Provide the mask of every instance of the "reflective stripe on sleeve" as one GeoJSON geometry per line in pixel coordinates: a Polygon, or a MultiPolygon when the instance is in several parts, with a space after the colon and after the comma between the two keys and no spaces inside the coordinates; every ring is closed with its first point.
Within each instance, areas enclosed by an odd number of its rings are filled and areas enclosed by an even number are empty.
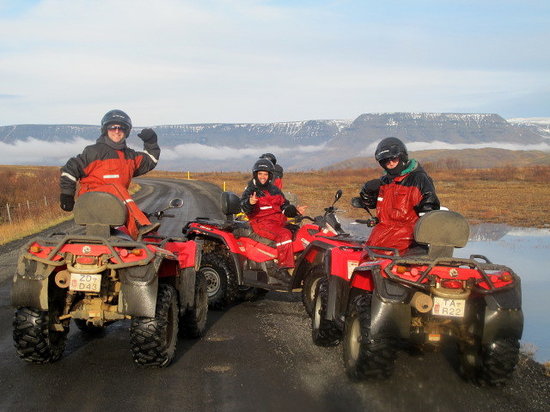
{"type": "Polygon", "coordinates": [[[65,177],[75,182],[78,180],[73,176],[70,174],[66,172],[64,172],[60,175],[63,177],[65,177]]]}
{"type": "Polygon", "coordinates": [[[103,178],[105,179],[116,178],[120,178],[120,175],[118,174],[115,174],[111,175],[104,175],[103,178]]]}
{"type": "Polygon", "coordinates": [[[260,210],[264,210],[271,209],[274,207],[272,206],[260,206],[260,210]]]}
{"type": "Polygon", "coordinates": [[[145,149],[144,153],[145,153],[153,160],[155,164],[158,163],[158,159],[156,158],[147,151],[145,149]]]}
{"type": "Polygon", "coordinates": [[[284,241],[276,244],[276,246],[281,246],[292,242],[292,240],[286,240],[288,241],[284,241]]]}

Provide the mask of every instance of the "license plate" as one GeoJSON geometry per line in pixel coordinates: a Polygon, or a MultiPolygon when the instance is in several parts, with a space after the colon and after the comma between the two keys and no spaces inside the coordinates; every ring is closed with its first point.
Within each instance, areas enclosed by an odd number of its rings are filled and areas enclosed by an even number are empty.
{"type": "Polygon", "coordinates": [[[100,274],[85,274],[71,273],[70,290],[76,291],[95,292],[99,292],[101,289],[101,278],[102,278],[100,274]]]}
{"type": "Polygon", "coordinates": [[[454,299],[438,297],[434,297],[434,304],[432,310],[433,315],[441,316],[458,317],[464,317],[465,307],[465,299],[454,299]]]}

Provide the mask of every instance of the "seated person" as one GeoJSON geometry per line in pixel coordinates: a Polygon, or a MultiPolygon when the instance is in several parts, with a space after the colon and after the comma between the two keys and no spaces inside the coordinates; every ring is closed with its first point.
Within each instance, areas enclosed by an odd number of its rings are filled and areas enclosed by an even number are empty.
{"type": "Polygon", "coordinates": [[[394,137],[389,137],[382,140],[378,145],[375,152],[375,158],[386,173],[379,179],[367,181],[359,194],[367,207],[371,209],[376,208],[379,222],[373,229],[367,241],[367,245],[395,248],[402,254],[416,245],[414,241],[414,227],[419,217],[419,214],[440,209],[440,203],[432,180],[425,171],[415,159],[409,159],[406,147],[401,140],[394,137]]]}
{"type": "Polygon", "coordinates": [[[287,269],[294,269],[294,258],[291,231],[285,227],[288,217],[294,217],[304,211],[303,207],[297,208],[289,203],[280,189],[272,183],[273,175],[273,164],[268,159],[262,158],[255,163],[252,170],[252,177],[241,197],[241,208],[246,214],[255,233],[261,236],[276,242],[278,257],[278,269],[275,273],[270,275],[280,280],[290,281],[291,277],[287,269]]]}
{"type": "Polygon", "coordinates": [[[143,175],[153,169],[157,164],[160,153],[156,132],[148,128],[142,130],[138,135],[144,143],[143,151],[138,152],[127,147],[126,140],[129,136],[132,125],[130,117],[124,112],[120,110],[111,110],[104,115],[101,122],[101,134],[95,144],[85,147],[83,153],[69,159],[61,169],[60,184],[60,206],[65,211],[73,211],[77,182],[81,183],[78,195],[88,192],[95,191],[107,192],[116,196],[124,202],[128,209],[128,219],[125,225],[131,235],[135,240],[139,234],[155,228],[158,224],[152,224],[135,203],[128,191],[132,177],[143,175]]]}

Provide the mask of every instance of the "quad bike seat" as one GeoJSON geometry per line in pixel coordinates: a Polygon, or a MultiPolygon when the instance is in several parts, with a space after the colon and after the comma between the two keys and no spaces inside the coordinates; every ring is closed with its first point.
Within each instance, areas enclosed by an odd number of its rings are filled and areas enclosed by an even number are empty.
{"type": "Polygon", "coordinates": [[[113,194],[102,192],[87,192],[77,198],[75,202],[75,206],[73,211],[75,223],[86,227],[86,235],[92,236],[107,237],[111,236],[111,228],[124,225],[126,222],[128,214],[127,208],[123,202],[113,194]]]}
{"type": "Polygon", "coordinates": [[[469,224],[463,216],[456,212],[445,210],[436,210],[427,213],[421,217],[417,222],[414,229],[414,238],[417,243],[428,246],[428,255],[431,258],[446,257],[452,257],[454,248],[460,248],[466,246],[470,232],[469,224]]]}

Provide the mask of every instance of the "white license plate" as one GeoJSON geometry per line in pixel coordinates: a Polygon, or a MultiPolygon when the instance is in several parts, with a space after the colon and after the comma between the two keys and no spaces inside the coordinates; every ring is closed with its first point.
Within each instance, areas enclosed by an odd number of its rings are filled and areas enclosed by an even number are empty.
{"type": "Polygon", "coordinates": [[[464,317],[465,307],[465,299],[452,299],[448,298],[434,297],[434,304],[432,310],[432,314],[439,316],[460,317],[464,317]]]}
{"type": "Polygon", "coordinates": [[[101,289],[101,280],[102,276],[99,274],[87,274],[71,273],[70,290],[76,291],[95,292],[99,292],[101,289]]]}

